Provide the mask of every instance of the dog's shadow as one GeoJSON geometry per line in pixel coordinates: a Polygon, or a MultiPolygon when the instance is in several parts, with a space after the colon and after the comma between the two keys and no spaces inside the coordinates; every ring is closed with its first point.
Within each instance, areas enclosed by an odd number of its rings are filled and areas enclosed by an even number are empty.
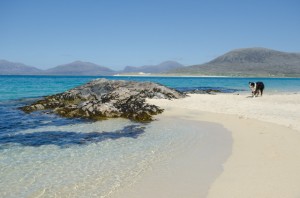
{"type": "Polygon", "coordinates": [[[254,96],[256,97],[252,96],[248,96],[245,98],[259,98],[263,96],[254,96]]]}

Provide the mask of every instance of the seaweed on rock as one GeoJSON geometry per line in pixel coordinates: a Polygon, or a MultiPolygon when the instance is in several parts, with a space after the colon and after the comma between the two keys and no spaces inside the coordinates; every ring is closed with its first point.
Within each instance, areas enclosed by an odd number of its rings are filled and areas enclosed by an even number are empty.
{"type": "Polygon", "coordinates": [[[49,110],[63,117],[76,118],[85,118],[94,120],[98,120],[106,118],[122,117],[138,121],[152,121],[152,116],[163,112],[164,110],[154,105],[147,104],[145,98],[172,99],[184,98],[187,95],[175,90],[156,83],[148,82],[139,82],[119,80],[96,79],[86,84],[67,91],[62,93],[48,96],[31,104],[20,108],[24,111],[28,113],[39,110],[49,110]]]}

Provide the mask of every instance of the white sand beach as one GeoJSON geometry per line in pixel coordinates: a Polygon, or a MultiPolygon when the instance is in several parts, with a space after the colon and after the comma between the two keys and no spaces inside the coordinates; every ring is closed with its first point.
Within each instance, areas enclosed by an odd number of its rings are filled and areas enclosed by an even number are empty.
{"type": "Polygon", "coordinates": [[[171,102],[167,100],[150,100],[148,101],[161,107],[166,109],[166,113],[178,111],[184,109],[181,115],[191,117],[189,111],[195,111],[225,114],[228,115],[235,115],[242,119],[253,119],[276,124],[300,131],[300,93],[271,94],[253,98],[249,95],[244,93],[242,94],[218,94],[214,95],[206,94],[193,94],[182,100],[175,100],[171,102]]]}
{"type": "MultiPolygon", "coordinates": [[[[249,197],[264,198],[268,197],[273,198],[295,198],[300,197],[300,103],[300,93],[267,94],[262,97],[251,98],[247,94],[233,94],[199,95],[194,94],[186,98],[178,100],[158,100],[152,99],[147,101],[165,109],[164,113],[156,118],[159,119],[171,118],[216,123],[222,126],[230,132],[233,140],[231,153],[223,163],[223,170],[217,174],[204,174],[205,171],[217,170],[201,166],[201,161],[194,152],[187,156],[191,151],[200,151],[197,147],[185,149],[185,154],[180,155],[165,166],[159,165],[143,177],[140,181],[126,189],[122,190],[117,197],[187,197],[242,198],[249,197]],[[182,161],[186,161],[184,166],[178,166],[182,161]],[[190,174],[184,174],[188,167],[190,174]]],[[[207,159],[201,157],[203,164],[207,159]]],[[[203,148],[208,153],[210,148],[203,148]]],[[[199,152],[199,156],[204,155],[199,152]]],[[[218,144],[212,146],[218,147],[218,144]]]]}

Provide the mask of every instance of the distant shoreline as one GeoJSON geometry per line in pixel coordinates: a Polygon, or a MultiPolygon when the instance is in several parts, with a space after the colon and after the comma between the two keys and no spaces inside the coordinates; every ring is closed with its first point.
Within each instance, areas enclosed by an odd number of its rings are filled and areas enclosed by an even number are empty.
{"type": "Polygon", "coordinates": [[[284,78],[299,79],[300,77],[300,76],[294,76],[296,77],[291,76],[287,77],[279,76],[228,76],[208,75],[164,75],[133,75],[135,74],[129,75],[105,75],[44,75],[24,74],[6,74],[4,75],[0,74],[0,77],[21,76],[19,77],[25,76],[32,77],[36,76],[37,77],[151,77],[175,77],[180,78],[178,77],[189,78],[187,77],[196,78],[271,78],[269,79],[276,78],[284,78]]]}

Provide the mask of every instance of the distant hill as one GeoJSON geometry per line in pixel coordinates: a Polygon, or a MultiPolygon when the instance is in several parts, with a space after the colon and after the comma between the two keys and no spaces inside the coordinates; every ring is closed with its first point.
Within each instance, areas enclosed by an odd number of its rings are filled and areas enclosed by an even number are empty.
{"type": "Polygon", "coordinates": [[[34,75],[38,74],[43,70],[38,69],[34,67],[25,65],[26,64],[10,62],[6,60],[0,60],[0,75],[34,75]]]}
{"type": "MultiPolygon", "coordinates": [[[[174,61],[167,61],[157,65],[147,65],[138,67],[128,66],[124,68],[124,70],[118,72],[120,74],[132,74],[141,72],[146,73],[165,75],[201,75],[224,76],[259,76],[266,77],[270,76],[281,77],[300,77],[300,53],[292,53],[284,52],[263,48],[246,48],[240,49],[233,50],[206,63],[202,64],[184,67],[182,64],[174,61]]],[[[67,64],[57,66],[47,70],[42,70],[20,63],[15,63],[4,60],[0,60],[0,75],[79,75],[77,76],[86,75],[96,76],[103,75],[113,75],[118,73],[112,69],[88,62],[77,61],[67,64]]]]}
{"type": "Polygon", "coordinates": [[[171,70],[179,68],[181,68],[185,67],[181,64],[175,61],[166,61],[156,65],[147,65],[138,67],[130,66],[126,66],[123,71],[120,72],[123,73],[137,73],[141,72],[146,73],[160,73],[167,72],[171,70]]]}
{"type": "Polygon", "coordinates": [[[213,75],[236,76],[287,76],[300,76],[300,53],[292,53],[282,52],[274,50],[263,48],[247,48],[243,49],[237,49],[229,52],[205,64],[195,65],[173,70],[169,72],[174,74],[199,75],[213,75]]]}
{"type": "Polygon", "coordinates": [[[44,71],[43,74],[48,75],[89,75],[93,76],[98,75],[111,75],[115,73],[115,71],[110,69],[106,67],[100,66],[96,64],[88,62],[76,61],[71,63],[57,66],[55,67],[44,71]]]}

